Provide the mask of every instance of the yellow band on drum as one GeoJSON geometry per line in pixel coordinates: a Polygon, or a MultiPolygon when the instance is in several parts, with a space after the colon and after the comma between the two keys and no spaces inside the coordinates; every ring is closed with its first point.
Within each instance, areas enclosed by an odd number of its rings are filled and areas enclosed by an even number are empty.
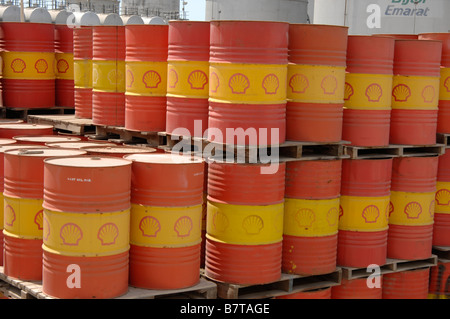
{"type": "Polygon", "coordinates": [[[92,65],[92,81],[93,89],[98,91],[111,92],[125,92],[125,61],[105,61],[93,60],[92,65]]]}
{"type": "Polygon", "coordinates": [[[344,95],[345,73],[345,67],[310,65],[305,65],[289,64],[288,68],[287,99],[294,102],[315,103],[343,103],[344,95]]]}
{"type": "Polygon", "coordinates": [[[56,79],[73,80],[74,80],[74,65],[73,54],[69,53],[55,53],[55,57],[56,69],[55,67],[56,75],[56,79]]]}
{"type": "MultiPolygon", "coordinates": [[[[282,104],[286,102],[286,87],[287,65],[258,64],[211,63],[209,70],[209,93],[210,101],[224,103],[255,104],[282,104]]],[[[169,71],[168,90],[169,90],[175,74],[169,71]]]]}
{"type": "Polygon", "coordinates": [[[401,76],[397,75],[393,77],[392,102],[392,109],[407,109],[430,110],[438,110],[439,94],[440,77],[412,76],[401,76]]]}
{"type": "Polygon", "coordinates": [[[135,245],[149,247],[186,247],[195,245],[201,242],[202,205],[186,207],[155,207],[132,204],[131,208],[130,237],[130,243],[135,245]]]}
{"type": "Polygon", "coordinates": [[[209,96],[209,62],[205,61],[168,61],[167,67],[168,75],[167,92],[168,96],[188,98],[202,98],[207,99],[209,96]]]}
{"type": "Polygon", "coordinates": [[[341,207],[339,221],[339,230],[362,231],[380,231],[386,229],[388,226],[389,202],[390,196],[378,197],[340,196],[340,203],[341,207]]]}
{"type": "Polygon", "coordinates": [[[297,199],[285,198],[284,217],[284,235],[310,237],[327,236],[336,234],[338,230],[339,212],[339,198],[334,199],[316,200],[297,199]]]}
{"type": "Polygon", "coordinates": [[[345,78],[344,101],[344,106],[348,109],[373,110],[390,110],[391,108],[392,87],[393,79],[392,75],[362,74],[347,73],[345,78]]]}
{"type": "Polygon", "coordinates": [[[4,197],[3,192],[0,192],[0,200],[1,204],[0,213],[0,230],[3,229],[4,229],[4,197]]]}
{"type": "Polygon", "coordinates": [[[74,86],[77,88],[92,88],[92,60],[74,60],[74,86]]]}
{"type": "Polygon", "coordinates": [[[436,185],[435,204],[435,210],[434,208],[435,213],[450,214],[450,182],[440,182],[438,181],[436,185]]]}
{"type": "Polygon", "coordinates": [[[392,191],[391,194],[392,212],[389,218],[389,224],[398,225],[427,225],[432,224],[434,219],[435,199],[435,192],[425,193],[415,193],[392,191]]]}
{"type": "Polygon", "coordinates": [[[4,229],[14,237],[26,239],[42,239],[43,223],[43,210],[42,206],[43,200],[39,199],[33,199],[15,198],[4,196],[4,229]]]}
{"type": "Polygon", "coordinates": [[[439,93],[440,91],[439,98],[441,100],[450,101],[450,68],[441,68],[440,87],[439,93]]]}
{"type": "Polygon", "coordinates": [[[282,239],[283,231],[283,226],[284,204],[282,203],[273,205],[259,206],[235,205],[225,204],[208,201],[207,208],[207,231],[208,235],[217,241],[232,244],[246,245],[265,244],[269,244],[278,242],[282,239]]]}
{"type": "Polygon", "coordinates": [[[125,65],[126,75],[126,93],[127,95],[156,96],[165,96],[167,91],[167,62],[136,62],[126,61],[125,65]]]}
{"type": "Polygon", "coordinates": [[[107,213],[69,213],[49,211],[44,209],[43,249],[55,254],[70,256],[105,256],[119,254],[129,249],[130,222],[130,210],[107,213]]]}
{"type": "Polygon", "coordinates": [[[55,79],[54,63],[56,54],[48,52],[11,52],[3,51],[2,53],[4,66],[3,71],[3,78],[8,79],[29,79],[44,80],[55,79]]]}

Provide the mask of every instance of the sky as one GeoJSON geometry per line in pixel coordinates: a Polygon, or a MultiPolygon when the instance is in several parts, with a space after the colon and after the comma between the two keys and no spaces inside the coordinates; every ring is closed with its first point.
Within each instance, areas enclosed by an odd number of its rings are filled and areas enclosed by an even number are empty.
{"type": "MultiPolygon", "coordinates": [[[[184,7],[187,12],[187,17],[189,20],[196,21],[204,21],[205,19],[205,0],[183,0],[188,4],[184,7]]],[[[182,8],[180,4],[180,12],[182,8]]]]}

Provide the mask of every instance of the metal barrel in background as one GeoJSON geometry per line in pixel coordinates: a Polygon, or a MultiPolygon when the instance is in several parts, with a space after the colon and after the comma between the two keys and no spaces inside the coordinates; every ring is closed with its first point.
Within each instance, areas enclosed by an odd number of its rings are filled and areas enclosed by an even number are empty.
{"type": "Polygon", "coordinates": [[[185,133],[181,132],[178,135],[185,135],[202,137],[208,126],[209,71],[210,31],[210,23],[201,21],[169,21],[169,28],[168,51],[168,70],[169,80],[167,88],[167,102],[166,131],[170,134],[174,133],[177,128],[187,129],[185,133]],[[196,120],[199,126],[196,131],[194,126],[196,120]]]}
{"type": "Polygon", "coordinates": [[[436,187],[434,215],[433,234],[433,246],[450,246],[450,152],[447,148],[445,154],[439,157],[437,179],[436,187]]]}
{"type": "Polygon", "coordinates": [[[329,288],[316,289],[318,290],[303,291],[275,297],[275,299],[331,299],[331,287],[327,287],[329,288]]]}
{"type": "Polygon", "coordinates": [[[438,259],[437,265],[430,268],[430,273],[428,295],[428,299],[450,299],[450,261],[446,259],[438,259]]]}
{"type": "Polygon", "coordinates": [[[380,275],[379,279],[381,287],[377,288],[376,287],[372,288],[367,285],[367,278],[359,278],[350,280],[343,278],[340,285],[335,286],[331,287],[331,299],[383,299],[384,275],[380,275]]]}
{"type": "Polygon", "coordinates": [[[28,144],[35,145],[33,144],[40,145],[46,145],[46,143],[71,142],[76,142],[80,141],[80,138],[76,137],[70,137],[55,135],[17,135],[19,136],[14,136],[13,139],[19,144],[28,144]]]}
{"type": "Polygon", "coordinates": [[[83,141],[79,141],[77,142],[56,142],[46,143],[45,145],[49,147],[67,148],[74,149],[80,149],[84,147],[97,147],[97,146],[101,147],[108,146],[113,147],[117,146],[116,144],[112,143],[105,142],[83,141]]]}
{"type": "Polygon", "coordinates": [[[121,158],[127,155],[149,153],[153,153],[157,151],[155,148],[146,147],[120,146],[122,145],[112,146],[102,146],[99,145],[95,146],[82,147],[81,149],[87,152],[88,155],[97,156],[112,156],[121,158]]]}
{"type": "Polygon", "coordinates": [[[0,138],[13,138],[14,136],[29,135],[53,135],[53,126],[51,125],[34,124],[24,123],[19,123],[17,124],[0,124],[0,138]]]}
{"type": "Polygon", "coordinates": [[[428,294],[429,282],[430,268],[410,270],[399,272],[391,273],[383,275],[383,280],[382,299],[427,299],[428,294]]]}

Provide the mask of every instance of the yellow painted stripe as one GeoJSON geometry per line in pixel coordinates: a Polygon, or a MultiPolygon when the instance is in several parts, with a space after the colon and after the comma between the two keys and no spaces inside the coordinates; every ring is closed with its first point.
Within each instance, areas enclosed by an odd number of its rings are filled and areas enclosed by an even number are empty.
{"type": "Polygon", "coordinates": [[[125,92],[125,61],[105,61],[93,60],[92,65],[92,80],[93,90],[99,91],[112,92],[125,92]]]}
{"type": "Polygon", "coordinates": [[[283,227],[284,203],[264,206],[232,205],[219,203],[208,201],[207,208],[207,234],[216,241],[232,244],[246,245],[269,244],[278,242],[282,239],[283,227]]]}
{"type": "Polygon", "coordinates": [[[135,245],[149,247],[186,247],[195,245],[201,242],[202,205],[198,205],[189,207],[155,207],[132,204],[131,208],[130,239],[130,243],[135,245]]]}
{"type": "Polygon", "coordinates": [[[204,61],[168,61],[167,67],[169,76],[167,90],[168,96],[190,98],[203,98],[207,99],[209,96],[209,63],[204,61]]]}
{"type": "Polygon", "coordinates": [[[397,76],[399,75],[393,77],[392,102],[392,109],[410,109],[433,110],[437,110],[439,97],[439,89],[440,77],[410,76],[397,76]]]}
{"type": "Polygon", "coordinates": [[[379,197],[368,197],[346,196],[341,196],[340,201],[341,208],[339,220],[339,230],[362,231],[378,231],[386,229],[388,226],[389,202],[389,196],[379,197]]]}
{"type": "Polygon", "coordinates": [[[77,88],[92,88],[92,60],[74,60],[74,86],[77,88]]]}
{"type": "Polygon", "coordinates": [[[55,72],[54,68],[55,54],[48,52],[2,52],[4,65],[3,74],[4,79],[29,79],[44,80],[55,79],[55,72]]]}
{"type": "Polygon", "coordinates": [[[334,199],[316,200],[297,199],[285,198],[284,219],[284,228],[283,235],[310,237],[329,236],[337,233],[338,229],[339,209],[339,198],[334,199]]]}
{"type": "Polygon", "coordinates": [[[289,64],[288,68],[287,99],[294,102],[315,103],[343,103],[344,95],[345,73],[345,67],[324,66],[314,65],[303,65],[289,64]]]}
{"type": "Polygon", "coordinates": [[[425,193],[415,193],[392,191],[391,194],[391,201],[393,208],[389,218],[389,224],[398,225],[428,225],[433,223],[435,202],[434,200],[435,196],[435,192],[425,193]]]}
{"type": "Polygon", "coordinates": [[[130,210],[126,210],[118,212],[104,213],[66,213],[44,210],[43,248],[52,253],[69,256],[107,256],[121,253],[129,249],[130,221],[130,210]]]}
{"type": "Polygon", "coordinates": [[[440,91],[439,99],[441,100],[450,101],[450,68],[441,68],[440,87],[439,93],[440,91]]]}
{"type": "Polygon", "coordinates": [[[126,94],[129,95],[154,96],[165,96],[167,91],[167,62],[133,62],[127,61],[125,65],[126,73],[126,94]]]}
{"type": "Polygon", "coordinates": [[[0,200],[2,204],[0,210],[0,230],[4,229],[4,196],[2,191],[0,194],[0,200]]]}
{"type": "Polygon", "coordinates": [[[391,110],[391,96],[393,79],[392,75],[360,74],[347,73],[345,78],[344,101],[344,106],[348,109],[373,110],[391,110]]]}
{"type": "Polygon", "coordinates": [[[450,182],[442,182],[438,181],[436,185],[435,204],[435,213],[450,214],[450,182]]]}
{"type": "MultiPolygon", "coordinates": [[[[209,76],[210,80],[209,91],[210,100],[214,102],[229,103],[252,104],[281,104],[286,102],[286,87],[287,65],[257,64],[244,64],[210,63],[209,76]]],[[[169,70],[168,77],[168,90],[176,77],[174,73],[169,70]]]]}
{"type": "Polygon", "coordinates": [[[450,299],[450,295],[446,294],[433,294],[429,293],[427,299],[450,299]]]}
{"type": "Polygon", "coordinates": [[[74,80],[74,67],[73,54],[67,53],[55,53],[56,67],[56,78],[59,79],[70,80],[74,80]]]}
{"type": "Polygon", "coordinates": [[[43,211],[42,204],[43,200],[39,199],[12,198],[4,195],[4,229],[10,234],[18,238],[29,239],[42,239],[43,223],[43,211]]]}

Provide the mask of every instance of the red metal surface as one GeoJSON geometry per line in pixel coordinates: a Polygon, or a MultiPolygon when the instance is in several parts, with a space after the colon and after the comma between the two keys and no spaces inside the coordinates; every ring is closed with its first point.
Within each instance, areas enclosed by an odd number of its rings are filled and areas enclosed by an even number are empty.
{"type": "Polygon", "coordinates": [[[403,109],[393,109],[391,112],[390,144],[417,145],[429,145],[436,144],[437,121],[438,115],[438,110],[414,110],[414,111],[403,109]]]}
{"type": "Polygon", "coordinates": [[[14,136],[25,135],[53,135],[53,126],[49,125],[44,125],[24,123],[20,123],[18,124],[0,124],[0,138],[13,138],[14,136]]]}
{"type": "Polygon", "coordinates": [[[413,40],[417,40],[418,39],[418,35],[412,34],[375,34],[372,36],[378,36],[391,37],[395,39],[413,40]]]}
{"type": "MultiPolygon", "coordinates": [[[[125,25],[126,53],[125,61],[134,62],[166,62],[168,53],[168,31],[169,27],[166,25],[125,25]],[[152,35],[150,38],[148,34],[152,35]]],[[[145,131],[165,131],[166,114],[166,98],[140,95],[126,95],[125,104],[125,127],[130,130],[145,131]]]]}
{"type": "Polygon", "coordinates": [[[7,276],[23,280],[36,281],[42,281],[42,239],[27,239],[17,238],[12,236],[4,235],[4,274],[7,276]]]}
{"type": "Polygon", "coordinates": [[[437,132],[440,133],[450,133],[450,124],[449,126],[450,120],[450,101],[442,100],[440,100],[439,103],[438,117],[437,124],[437,132]]]}
{"type": "Polygon", "coordinates": [[[439,158],[438,156],[432,156],[428,157],[401,157],[393,159],[392,172],[392,180],[391,191],[414,192],[422,193],[427,192],[432,192],[436,191],[436,184],[438,168],[439,158]]]}
{"type": "Polygon", "coordinates": [[[205,272],[206,276],[216,281],[229,283],[242,284],[262,284],[277,281],[281,275],[282,242],[264,245],[233,245],[219,242],[206,238],[206,251],[205,272]]]}
{"type": "Polygon", "coordinates": [[[446,68],[450,67],[450,33],[423,33],[419,35],[418,39],[423,40],[431,40],[442,41],[442,51],[441,66],[446,67],[446,68]]]}
{"type": "Polygon", "coordinates": [[[107,92],[93,91],[92,96],[92,120],[94,124],[99,125],[124,126],[125,120],[125,96],[123,92],[107,92]]]}
{"type": "Polygon", "coordinates": [[[382,291],[383,299],[427,299],[428,293],[430,268],[422,269],[399,272],[387,274],[383,275],[383,289],[382,291]]]}
{"type": "Polygon", "coordinates": [[[320,161],[304,161],[286,162],[285,197],[287,198],[310,199],[329,199],[338,197],[340,195],[342,166],[342,160],[324,160],[320,161]]]}
{"type": "Polygon", "coordinates": [[[449,296],[450,292],[450,261],[446,260],[438,260],[437,266],[431,267],[430,270],[429,289],[429,293],[442,296],[449,296]]]}
{"type": "Polygon", "coordinates": [[[366,110],[344,109],[343,114],[343,118],[342,139],[346,141],[351,141],[351,145],[362,146],[389,146],[391,110],[366,110]]]}
{"type": "Polygon", "coordinates": [[[128,290],[129,260],[129,252],[127,251],[120,254],[100,257],[89,257],[67,256],[50,253],[44,250],[43,253],[42,286],[43,292],[51,296],[63,299],[105,299],[114,298],[125,294],[128,290]],[[67,272],[68,266],[73,264],[80,266],[80,288],[70,288],[67,284],[68,277],[71,274],[67,272]]]}
{"type": "Polygon", "coordinates": [[[391,185],[392,163],[392,159],[373,159],[351,160],[343,160],[342,172],[341,195],[352,196],[377,197],[388,196],[390,193],[391,185]]]}
{"type": "Polygon", "coordinates": [[[387,258],[413,260],[430,258],[432,253],[433,225],[417,226],[412,226],[394,225],[390,224],[388,229],[387,258]]]}
{"type": "Polygon", "coordinates": [[[179,289],[189,287],[197,284],[200,278],[200,244],[192,246],[175,248],[163,248],[143,247],[135,245],[130,245],[130,273],[129,281],[131,286],[149,289],[179,289]]]}
{"type": "Polygon", "coordinates": [[[268,165],[260,164],[249,164],[210,162],[208,165],[208,200],[216,202],[237,205],[270,205],[283,202],[284,197],[285,173],[286,163],[280,163],[276,174],[262,174],[261,169],[268,165]]]}
{"type": "Polygon", "coordinates": [[[91,119],[92,117],[92,88],[74,88],[74,96],[75,114],[77,118],[84,118],[91,119]]]}
{"type": "Polygon", "coordinates": [[[74,81],[72,80],[60,79],[56,79],[55,82],[55,105],[57,106],[70,107],[74,107],[75,103],[74,88],[74,81]]]}
{"type": "MultiPolygon", "coordinates": [[[[55,102],[56,106],[74,107],[74,80],[62,79],[55,79],[55,102]]],[[[59,25],[55,24],[55,53],[68,53],[73,54],[73,29],[66,25],[59,25]]]]}
{"type": "Polygon", "coordinates": [[[371,264],[383,265],[386,263],[388,230],[369,232],[363,232],[339,230],[338,234],[337,255],[337,265],[345,267],[356,267],[360,268],[369,266],[371,264]]]}
{"type": "Polygon", "coordinates": [[[413,76],[423,76],[440,77],[440,70],[442,51],[442,41],[422,40],[405,40],[401,39],[395,41],[394,66],[394,75],[413,76]],[[414,51],[414,55],[410,53],[414,51]]]}
{"type": "Polygon", "coordinates": [[[327,288],[325,288],[316,290],[308,291],[303,291],[275,297],[274,299],[331,299],[331,287],[327,288]]]}
{"type": "Polygon", "coordinates": [[[450,246],[450,214],[446,214],[436,213],[434,214],[433,237],[433,238],[432,242],[433,246],[450,246]]]}
{"type": "Polygon", "coordinates": [[[119,145],[115,146],[93,146],[80,148],[85,151],[86,151],[88,155],[99,156],[113,156],[123,158],[125,155],[146,153],[152,153],[156,152],[156,149],[147,147],[142,147],[122,146],[119,145]]]}
{"type": "Polygon", "coordinates": [[[22,135],[24,136],[19,135],[12,138],[19,144],[28,144],[45,145],[46,143],[57,142],[71,142],[80,141],[81,139],[77,137],[71,136],[49,135],[22,135]]]}
{"type": "Polygon", "coordinates": [[[76,149],[80,149],[84,147],[101,146],[110,146],[112,147],[117,146],[116,144],[103,141],[89,141],[85,140],[87,141],[71,142],[62,142],[46,143],[46,146],[51,147],[65,148],[76,149]]]}
{"type": "Polygon", "coordinates": [[[291,273],[303,275],[317,275],[331,273],[336,269],[336,256],[338,239],[337,234],[331,236],[315,237],[302,237],[283,235],[283,241],[282,264],[282,271],[286,273],[291,273]]]}
{"type": "Polygon", "coordinates": [[[92,59],[92,26],[81,26],[73,29],[73,45],[74,59],[85,59],[89,60],[92,59]]]}
{"type": "Polygon", "coordinates": [[[369,288],[367,284],[367,279],[365,278],[356,279],[348,280],[345,278],[343,278],[341,284],[336,286],[331,287],[331,299],[382,299],[382,291],[384,287],[384,275],[380,278],[381,288],[369,288]]]}
{"type": "Polygon", "coordinates": [[[176,128],[184,128],[188,130],[191,136],[199,137],[203,137],[205,131],[208,127],[208,110],[209,108],[208,99],[194,98],[187,98],[167,97],[166,124],[166,131],[169,133],[173,133],[176,128]],[[195,121],[200,121],[201,125],[201,129],[195,129],[195,121]]]}

